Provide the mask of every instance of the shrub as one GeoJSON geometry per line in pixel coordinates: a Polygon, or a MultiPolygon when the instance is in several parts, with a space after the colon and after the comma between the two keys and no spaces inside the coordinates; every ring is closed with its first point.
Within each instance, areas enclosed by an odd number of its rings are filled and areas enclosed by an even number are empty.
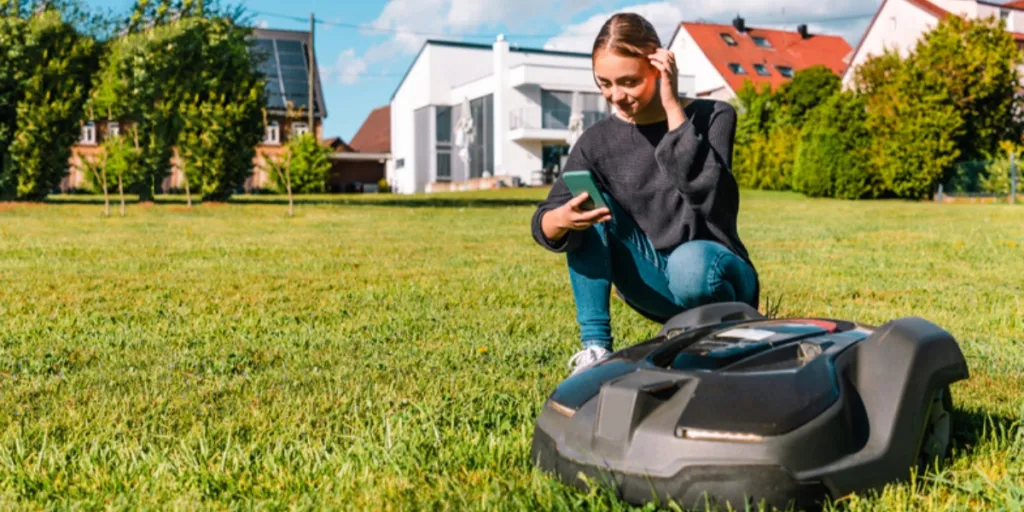
{"type": "Polygon", "coordinates": [[[880,177],[868,163],[868,149],[871,143],[871,136],[866,127],[867,116],[863,99],[856,94],[845,92],[836,94],[810,112],[800,135],[800,144],[790,182],[794,190],[812,197],[831,197],[847,199],[856,199],[879,196],[882,192],[880,177]]]}

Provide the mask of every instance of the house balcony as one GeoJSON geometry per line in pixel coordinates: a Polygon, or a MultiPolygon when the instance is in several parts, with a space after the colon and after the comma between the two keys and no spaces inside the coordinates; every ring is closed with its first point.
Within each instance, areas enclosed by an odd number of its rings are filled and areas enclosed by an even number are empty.
{"type": "MultiPolygon", "coordinates": [[[[599,92],[595,81],[592,68],[588,66],[560,66],[540,64],[521,64],[510,69],[508,73],[508,86],[515,88],[519,88],[527,86],[539,86],[545,89],[554,89],[575,90],[583,92],[599,92]]],[[[679,74],[678,79],[678,91],[681,96],[692,97],[696,96],[695,76],[679,74]]]]}
{"type": "MultiPolygon", "coordinates": [[[[562,109],[542,111],[536,108],[529,109],[521,108],[509,111],[509,118],[508,139],[517,142],[529,142],[568,143],[570,132],[568,128],[568,120],[571,114],[569,110],[562,109]]],[[[607,112],[583,110],[584,129],[588,128],[608,115],[607,112]]]]}

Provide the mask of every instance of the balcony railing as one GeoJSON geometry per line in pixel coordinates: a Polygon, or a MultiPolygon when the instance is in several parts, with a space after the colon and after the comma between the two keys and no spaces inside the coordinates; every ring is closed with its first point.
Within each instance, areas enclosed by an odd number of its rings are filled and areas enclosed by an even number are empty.
{"type": "MultiPolygon", "coordinates": [[[[534,116],[527,115],[527,108],[511,109],[509,116],[509,130],[524,129],[545,129],[568,130],[571,113],[571,109],[553,109],[542,111],[539,122],[536,118],[536,109],[533,109],[534,116]]],[[[584,129],[588,128],[610,114],[606,112],[589,110],[583,110],[584,129]]]]}

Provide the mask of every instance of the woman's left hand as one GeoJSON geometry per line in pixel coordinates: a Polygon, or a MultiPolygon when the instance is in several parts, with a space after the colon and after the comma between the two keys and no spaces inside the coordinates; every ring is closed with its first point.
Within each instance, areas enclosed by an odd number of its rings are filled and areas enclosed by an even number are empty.
{"type": "Polygon", "coordinates": [[[648,56],[651,63],[660,73],[660,99],[668,117],[670,130],[674,129],[683,123],[684,117],[678,96],[678,70],[673,52],[660,47],[656,52],[648,56]]]}

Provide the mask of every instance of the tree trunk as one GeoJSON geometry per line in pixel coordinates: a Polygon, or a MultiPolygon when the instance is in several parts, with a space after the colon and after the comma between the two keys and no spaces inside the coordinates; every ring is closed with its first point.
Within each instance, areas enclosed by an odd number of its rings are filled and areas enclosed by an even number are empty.
{"type": "Polygon", "coordinates": [[[293,197],[292,193],[292,189],[290,177],[290,161],[291,159],[290,152],[286,158],[286,184],[289,202],[289,216],[294,216],[293,197]]]}
{"type": "Polygon", "coordinates": [[[104,193],[105,210],[105,216],[108,217],[110,216],[110,206],[107,175],[106,173],[107,161],[107,157],[106,153],[104,153],[102,169],[101,176],[102,185],[104,193]]]}
{"type": "Polygon", "coordinates": [[[182,167],[182,174],[185,186],[186,195],[187,199],[187,204],[188,208],[192,208],[192,201],[190,191],[189,184],[186,172],[182,167]]]}
{"type": "Polygon", "coordinates": [[[120,213],[122,217],[125,216],[125,202],[123,188],[123,181],[122,176],[118,175],[118,183],[120,199],[121,209],[120,213]]]}

